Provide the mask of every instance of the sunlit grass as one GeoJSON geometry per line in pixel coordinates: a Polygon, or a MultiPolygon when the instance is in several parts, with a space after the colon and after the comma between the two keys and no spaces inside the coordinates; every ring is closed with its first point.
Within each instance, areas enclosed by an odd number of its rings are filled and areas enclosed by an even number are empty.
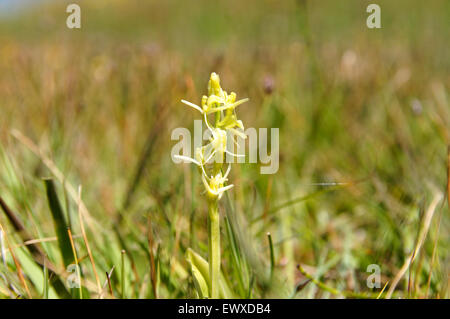
{"type": "Polygon", "coordinates": [[[383,11],[383,29],[365,29],[365,6],[359,1],[285,1],[268,1],[203,1],[197,6],[171,1],[107,1],[80,1],[83,12],[82,30],[72,31],[65,28],[65,10],[62,1],[45,11],[34,10],[0,20],[0,172],[1,224],[0,297],[5,298],[195,298],[195,287],[186,257],[189,247],[208,260],[207,206],[202,198],[202,184],[195,167],[174,164],[170,159],[172,129],[182,126],[192,130],[196,111],[188,112],[180,100],[200,101],[210,72],[220,73],[223,86],[251,99],[238,113],[247,127],[280,127],[280,169],[276,175],[260,175],[259,164],[234,165],[230,178],[235,186],[220,202],[223,274],[234,294],[241,298],[292,298],[387,297],[396,281],[392,296],[406,298],[448,298],[449,210],[447,184],[447,148],[450,132],[448,37],[449,33],[449,1],[379,1],[383,11]],[[366,281],[370,263],[381,267],[381,288],[367,288],[366,281]],[[76,254],[81,273],[67,271],[67,265],[74,264],[76,254]],[[80,275],[83,289],[70,287],[80,275]]]}

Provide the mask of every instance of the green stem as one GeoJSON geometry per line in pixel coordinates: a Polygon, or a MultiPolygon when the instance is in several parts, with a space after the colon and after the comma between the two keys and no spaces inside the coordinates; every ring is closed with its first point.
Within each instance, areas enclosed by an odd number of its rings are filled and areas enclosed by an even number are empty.
{"type": "Polygon", "coordinates": [[[125,299],[125,255],[126,251],[124,250],[122,250],[121,253],[121,267],[122,265],[121,274],[121,282],[122,280],[121,287],[121,299],[125,299]]]}
{"type": "Polygon", "coordinates": [[[209,203],[209,262],[210,278],[210,298],[215,299],[219,299],[219,287],[220,265],[220,235],[219,214],[218,209],[217,200],[211,200],[209,203]]]}
{"type": "Polygon", "coordinates": [[[267,234],[269,243],[270,253],[270,280],[273,280],[274,271],[275,267],[275,260],[273,243],[271,234],[269,231],[267,234]]]}
{"type": "Polygon", "coordinates": [[[215,125],[213,126],[217,127],[219,123],[221,118],[220,113],[221,112],[216,112],[215,115],[215,125]]]}

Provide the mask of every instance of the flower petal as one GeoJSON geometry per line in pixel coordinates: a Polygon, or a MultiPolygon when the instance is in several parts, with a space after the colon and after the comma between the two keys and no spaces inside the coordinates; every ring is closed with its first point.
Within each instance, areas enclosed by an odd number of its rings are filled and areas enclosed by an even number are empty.
{"type": "Polygon", "coordinates": [[[201,107],[195,104],[185,100],[181,100],[181,102],[197,110],[201,113],[203,114],[203,111],[201,107]]]}

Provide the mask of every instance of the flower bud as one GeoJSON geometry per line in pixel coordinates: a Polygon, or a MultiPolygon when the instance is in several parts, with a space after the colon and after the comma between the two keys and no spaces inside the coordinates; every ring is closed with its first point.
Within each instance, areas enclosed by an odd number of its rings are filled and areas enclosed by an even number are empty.
{"type": "Polygon", "coordinates": [[[210,79],[208,83],[208,95],[213,95],[220,96],[221,94],[220,79],[219,77],[215,72],[211,73],[210,79]]]}

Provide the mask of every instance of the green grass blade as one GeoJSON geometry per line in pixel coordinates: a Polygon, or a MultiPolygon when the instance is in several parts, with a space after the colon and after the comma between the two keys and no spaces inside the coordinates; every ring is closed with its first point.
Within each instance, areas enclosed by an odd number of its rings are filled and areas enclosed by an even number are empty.
{"type": "Polygon", "coordinates": [[[49,297],[48,277],[48,269],[44,261],[44,271],[43,288],[43,299],[48,299],[49,297]]]}
{"type": "Polygon", "coordinates": [[[270,252],[270,277],[272,281],[273,279],[274,272],[275,266],[275,259],[273,243],[272,237],[270,231],[267,235],[269,244],[270,252]]]}
{"type": "Polygon", "coordinates": [[[67,225],[65,220],[63,211],[55,188],[54,181],[51,179],[45,179],[44,181],[46,188],[48,202],[52,216],[60,252],[62,256],[64,265],[67,268],[74,260],[70,239],[67,232],[67,225]]]}
{"type": "Polygon", "coordinates": [[[246,262],[242,260],[240,252],[237,244],[235,235],[230,223],[229,219],[226,217],[224,218],[228,239],[231,247],[232,257],[233,264],[236,271],[234,272],[238,280],[238,285],[241,297],[245,297],[245,280],[244,276],[247,270],[244,264],[246,262]]]}

